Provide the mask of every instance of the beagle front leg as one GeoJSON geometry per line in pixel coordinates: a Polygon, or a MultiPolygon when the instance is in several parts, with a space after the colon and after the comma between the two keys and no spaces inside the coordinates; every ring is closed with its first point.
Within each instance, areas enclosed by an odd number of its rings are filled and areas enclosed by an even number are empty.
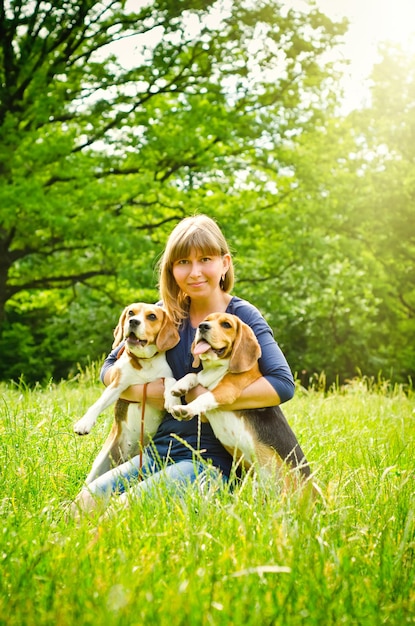
{"type": "Polygon", "coordinates": [[[166,411],[170,413],[171,407],[177,404],[177,397],[172,394],[172,387],[176,384],[176,380],[172,377],[166,377],[164,381],[164,407],[166,411]]]}
{"type": "Polygon", "coordinates": [[[119,398],[124,389],[111,383],[105,390],[102,395],[98,399],[76,423],[73,428],[78,435],[88,435],[94,427],[99,415],[119,398]]]}
{"type": "Polygon", "coordinates": [[[197,374],[191,373],[176,381],[173,379],[165,379],[165,409],[170,413],[172,413],[172,408],[179,406],[177,403],[179,398],[198,385],[198,379],[197,374]]]}
{"type": "Polygon", "coordinates": [[[99,415],[119,398],[122,392],[126,389],[128,385],[122,388],[112,382],[105,390],[98,400],[89,408],[82,418],[81,418],[74,424],[74,432],[80,435],[85,435],[89,433],[95,424],[99,415]]]}
{"type": "Polygon", "coordinates": [[[74,431],[80,435],[85,435],[89,433],[95,424],[99,415],[107,408],[118,400],[122,393],[126,389],[135,382],[136,376],[136,371],[130,364],[125,362],[121,364],[122,356],[119,363],[114,366],[113,378],[112,381],[104,391],[100,397],[87,411],[82,418],[77,421],[74,426],[74,431]]]}
{"type": "Polygon", "coordinates": [[[202,415],[209,411],[216,409],[219,405],[215,397],[211,391],[207,391],[188,404],[186,405],[176,405],[171,408],[171,414],[178,420],[188,420],[197,415],[202,415]]]}

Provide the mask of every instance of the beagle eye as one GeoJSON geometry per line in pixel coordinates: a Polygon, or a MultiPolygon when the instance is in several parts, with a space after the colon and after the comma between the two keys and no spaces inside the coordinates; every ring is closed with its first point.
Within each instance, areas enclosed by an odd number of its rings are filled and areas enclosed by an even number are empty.
{"type": "Polygon", "coordinates": [[[129,310],[128,312],[128,316],[132,317],[133,315],[134,317],[135,313],[133,310],[129,310]]]}
{"type": "Polygon", "coordinates": [[[223,321],[222,323],[221,321],[221,326],[226,329],[229,329],[233,326],[227,321],[223,321]]]}
{"type": "Polygon", "coordinates": [[[155,321],[157,318],[156,314],[152,313],[151,313],[147,315],[147,319],[151,321],[155,321]]]}

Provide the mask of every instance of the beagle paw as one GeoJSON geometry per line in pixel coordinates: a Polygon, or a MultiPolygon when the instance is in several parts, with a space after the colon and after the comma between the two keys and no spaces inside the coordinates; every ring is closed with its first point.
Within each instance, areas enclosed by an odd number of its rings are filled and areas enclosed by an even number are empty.
{"type": "Polygon", "coordinates": [[[197,386],[198,382],[197,374],[192,373],[188,374],[178,381],[175,382],[173,386],[170,387],[169,391],[170,395],[176,398],[186,395],[190,390],[197,386]]]}
{"type": "Polygon", "coordinates": [[[171,414],[173,414],[173,408],[178,406],[178,398],[174,396],[170,393],[166,393],[165,396],[164,407],[167,412],[171,414]]]}
{"type": "Polygon", "coordinates": [[[193,412],[187,407],[190,405],[175,405],[171,407],[170,412],[173,416],[173,417],[179,421],[185,420],[186,421],[192,419],[194,416],[193,412]]]}
{"type": "Polygon", "coordinates": [[[174,396],[177,400],[177,397],[180,397],[185,395],[189,390],[188,388],[184,386],[180,386],[176,384],[171,390],[170,392],[172,396],[174,396]]]}
{"type": "Polygon", "coordinates": [[[92,421],[84,416],[84,417],[79,420],[75,423],[74,428],[74,432],[78,434],[79,435],[84,435],[89,434],[95,423],[95,421],[92,421]]]}

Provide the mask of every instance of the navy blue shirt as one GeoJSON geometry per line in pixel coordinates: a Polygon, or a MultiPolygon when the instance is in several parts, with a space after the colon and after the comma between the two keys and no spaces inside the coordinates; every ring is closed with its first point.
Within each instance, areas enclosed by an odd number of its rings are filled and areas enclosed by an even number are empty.
{"type": "MultiPolygon", "coordinates": [[[[177,462],[194,458],[193,451],[197,451],[205,460],[210,460],[214,466],[218,466],[227,477],[231,473],[232,457],[223,447],[214,434],[209,423],[201,423],[196,417],[189,421],[178,421],[167,412],[154,437],[150,453],[163,461],[177,462]]],[[[259,362],[260,371],[277,392],[282,402],[291,399],[294,393],[294,382],[292,374],[284,355],[275,340],[271,329],[259,311],[247,301],[234,296],[229,303],[226,312],[236,315],[253,329],[260,345],[262,353],[259,362]]],[[[191,347],[196,331],[191,325],[189,320],[185,320],[179,330],[180,338],[179,344],[165,354],[176,381],[188,373],[199,371],[201,366],[195,370],[192,366],[193,359],[191,347]]],[[[120,347],[118,347],[109,354],[104,363],[101,372],[101,380],[107,369],[114,364],[120,347]]]]}

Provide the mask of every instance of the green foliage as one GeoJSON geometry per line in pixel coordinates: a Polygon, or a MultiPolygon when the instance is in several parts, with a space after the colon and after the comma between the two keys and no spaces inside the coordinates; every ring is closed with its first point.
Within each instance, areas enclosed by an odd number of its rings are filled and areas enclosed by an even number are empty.
{"type": "MultiPolygon", "coordinates": [[[[67,357],[58,357],[58,342],[72,347],[72,363],[82,360],[85,347],[76,338],[86,334],[89,316],[107,318],[102,332],[115,323],[120,307],[140,294],[155,296],[154,266],[170,227],[185,215],[207,208],[209,189],[217,188],[214,216],[225,202],[235,217],[238,205],[228,202],[228,190],[238,187],[241,173],[255,171],[267,157],[269,142],[278,145],[310,124],[322,104],[315,96],[329,73],[322,60],[324,51],[343,30],[315,11],[309,15],[293,11],[285,12],[276,0],[258,4],[235,2],[218,14],[218,4],[212,1],[179,3],[168,0],[140,7],[120,1],[89,2],[70,2],[26,4],[7,2],[0,18],[1,45],[0,50],[0,204],[3,212],[0,228],[0,322],[5,332],[15,324],[27,326],[27,344],[36,345],[37,363],[29,360],[25,350],[10,370],[5,365],[1,377],[10,379],[19,370],[30,381],[48,377],[50,358],[54,377],[59,377],[69,365],[67,357]],[[58,318],[67,323],[64,338],[53,320],[58,318]],[[90,305],[104,307],[102,312],[90,312],[90,305]],[[94,295],[87,296],[84,288],[94,289],[94,295]]],[[[101,355],[102,343],[97,343],[89,358],[101,355]]],[[[259,178],[258,193],[264,188],[264,180],[259,178]]],[[[5,346],[10,334],[0,341],[5,346]]]]}
{"type": "Polygon", "coordinates": [[[2,512],[0,602],[3,624],[10,626],[82,623],[86,625],[151,624],[283,625],[392,624],[414,624],[415,588],[414,414],[415,406],[412,392],[405,396],[399,387],[365,379],[355,379],[350,384],[325,394],[299,388],[296,397],[284,407],[288,418],[297,433],[316,474],[324,498],[309,507],[297,497],[281,498],[275,484],[262,487],[249,478],[234,492],[201,493],[190,488],[179,499],[163,491],[132,503],[130,508],[101,523],[84,521],[77,525],[65,517],[65,506],[76,494],[111,424],[111,410],[106,413],[88,438],[74,435],[71,426],[101,390],[93,384],[97,372],[86,370],[76,382],[32,388],[2,385],[0,454],[3,490],[0,506],[2,512]]]}
{"type": "Polygon", "coordinates": [[[29,384],[74,375],[77,367],[100,358],[109,348],[120,309],[133,300],[157,300],[155,267],[171,227],[184,216],[204,211],[219,221],[234,252],[238,277],[235,293],[252,301],[266,316],[291,365],[305,383],[323,370],[329,383],[353,377],[358,370],[375,377],[379,372],[403,384],[413,375],[415,364],[415,292],[413,134],[414,63],[411,57],[385,47],[383,61],[374,69],[372,103],[368,108],[340,119],[335,108],[340,95],[327,53],[347,27],[332,22],[310,4],[307,11],[288,10],[279,0],[229,2],[218,12],[219,3],[210,0],[162,1],[145,4],[113,1],[15,3],[8,0],[0,17],[0,353],[0,380],[24,378],[29,384]]]}
{"type": "Polygon", "coordinates": [[[371,189],[370,198],[360,210],[360,224],[356,229],[378,262],[380,280],[373,285],[374,292],[384,303],[379,308],[378,320],[396,353],[394,367],[413,372],[415,363],[413,346],[415,342],[415,270],[415,180],[413,162],[415,151],[413,139],[415,130],[415,121],[413,109],[415,86],[414,55],[404,55],[400,50],[385,48],[383,52],[383,58],[374,71],[373,106],[355,119],[357,129],[366,128],[365,136],[367,143],[363,148],[370,159],[370,166],[366,165],[363,175],[366,187],[371,189]]]}

